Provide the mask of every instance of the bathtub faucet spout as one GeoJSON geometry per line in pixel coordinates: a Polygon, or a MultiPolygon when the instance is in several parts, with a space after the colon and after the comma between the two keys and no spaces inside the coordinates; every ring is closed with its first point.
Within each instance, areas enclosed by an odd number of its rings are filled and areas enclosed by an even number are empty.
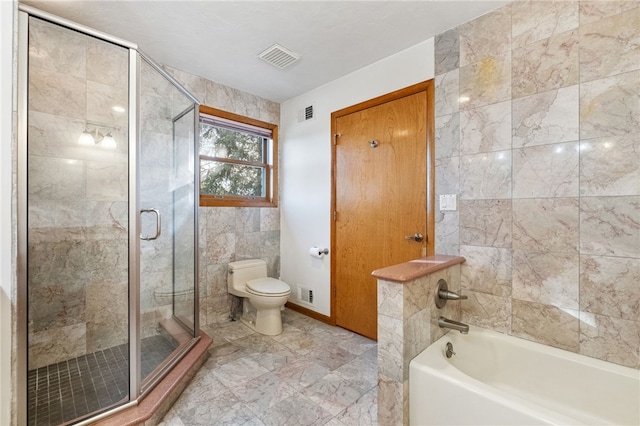
{"type": "Polygon", "coordinates": [[[469,325],[440,316],[438,319],[438,323],[439,327],[443,328],[447,328],[455,330],[460,331],[461,334],[468,334],[469,329],[469,325]]]}

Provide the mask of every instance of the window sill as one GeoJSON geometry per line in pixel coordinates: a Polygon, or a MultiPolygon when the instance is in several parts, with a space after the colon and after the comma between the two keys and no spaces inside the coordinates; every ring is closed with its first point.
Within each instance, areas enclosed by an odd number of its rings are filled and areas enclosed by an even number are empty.
{"type": "Polygon", "coordinates": [[[250,207],[273,208],[277,208],[277,203],[264,199],[243,199],[223,198],[211,197],[213,196],[200,195],[200,207],[250,207]]]}

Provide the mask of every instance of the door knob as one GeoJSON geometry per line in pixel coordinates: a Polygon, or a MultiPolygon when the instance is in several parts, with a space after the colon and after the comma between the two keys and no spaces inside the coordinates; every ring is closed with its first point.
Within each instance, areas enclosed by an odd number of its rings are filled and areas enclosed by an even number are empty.
{"type": "Polygon", "coordinates": [[[414,235],[405,236],[405,239],[408,240],[413,240],[417,242],[422,242],[424,238],[423,239],[423,235],[419,233],[415,233],[414,235]]]}

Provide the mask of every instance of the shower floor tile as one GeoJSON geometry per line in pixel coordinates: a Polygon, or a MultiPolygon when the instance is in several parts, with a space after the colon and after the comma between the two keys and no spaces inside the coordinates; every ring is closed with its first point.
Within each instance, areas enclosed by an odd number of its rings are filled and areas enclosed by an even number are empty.
{"type": "MultiPolygon", "coordinates": [[[[128,397],[129,380],[128,345],[125,344],[29,371],[28,376],[28,426],[60,425],[96,411],[105,409],[118,403],[128,397]]],[[[142,377],[145,377],[152,371],[178,346],[177,342],[171,340],[163,335],[156,335],[142,340],[141,350],[142,356],[142,377]]]]}

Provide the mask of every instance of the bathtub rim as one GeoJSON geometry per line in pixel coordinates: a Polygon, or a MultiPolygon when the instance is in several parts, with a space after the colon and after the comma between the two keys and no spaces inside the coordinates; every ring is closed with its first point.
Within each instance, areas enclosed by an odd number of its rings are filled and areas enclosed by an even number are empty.
{"type": "Polygon", "coordinates": [[[539,404],[528,401],[520,396],[511,394],[505,390],[501,389],[467,374],[448,361],[445,355],[447,342],[451,342],[455,346],[457,341],[472,338],[479,335],[482,340],[505,341],[507,345],[512,345],[524,350],[533,350],[557,358],[562,358],[568,361],[594,368],[613,374],[636,380],[640,385],[640,370],[620,365],[531,341],[515,336],[475,326],[470,326],[469,335],[461,335],[456,332],[450,331],[434,342],[410,362],[409,386],[410,406],[410,417],[413,417],[415,395],[411,379],[414,374],[421,371],[451,385],[460,387],[467,391],[496,403],[518,410],[527,415],[540,418],[541,421],[551,424],[573,425],[596,424],[613,424],[610,419],[606,419],[591,413],[584,417],[574,418],[539,404]]]}

